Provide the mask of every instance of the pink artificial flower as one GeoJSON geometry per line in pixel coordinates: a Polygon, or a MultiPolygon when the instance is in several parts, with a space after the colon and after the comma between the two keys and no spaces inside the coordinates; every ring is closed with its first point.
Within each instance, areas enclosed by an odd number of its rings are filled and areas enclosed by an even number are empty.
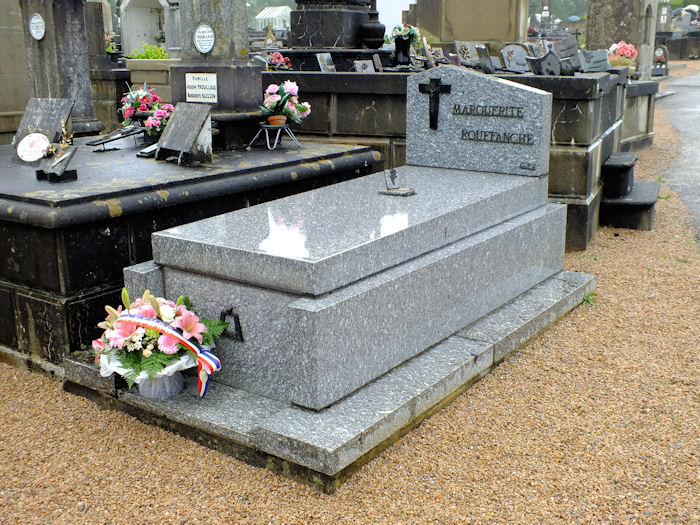
{"type": "Polygon", "coordinates": [[[288,80],[284,82],[282,86],[285,92],[290,94],[294,96],[298,95],[298,85],[294,82],[288,80]]]}
{"type": "Polygon", "coordinates": [[[302,119],[307,117],[311,112],[311,105],[307,102],[303,102],[301,105],[305,106],[306,109],[303,111],[299,111],[299,115],[302,119]]]}
{"type": "Polygon", "coordinates": [[[187,339],[194,337],[200,344],[202,341],[201,333],[206,332],[207,330],[206,326],[199,322],[199,318],[193,313],[185,309],[178,308],[178,316],[171,324],[171,326],[181,329],[184,337],[187,339]]]}
{"type": "Polygon", "coordinates": [[[158,339],[158,349],[162,352],[166,354],[173,354],[177,353],[178,349],[177,347],[178,341],[175,337],[166,334],[162,334],[158,339]]]}
{"type": "Polygon", "coordinates": [[[271,95],[277,93],[279,89],[279,86],[276,84],[270,84],[265,91],[265,95],[271,95]]]}
{"type": "Polygon", "coordinates": [[[112,330],[106,330],[105,335],[109,341],[110,346],[122,349],[124,344],[132,340],[137,336],[145,333],[144,329],[132,323],[124,322],[116,323],[116,328],[112,330]]]}
{"type": "Polygon", "coordinates": [[[164,118],[168,118],[169,114],[166,110],[161,109],[157,109],[154,114],[155,118],[159,118],[160,119],[164,118]]]}
{"type": "Polygon", "coordinates": [[[133,107],[134,106],[129,106],[123,109],[123,115],[125,119],[128,118],[129,118],[133,115],[135,111],[133,107]]]}
{"type": "Polygon", "coordinates": [[[142,103],[149,105],[152,103],[152,99],[150,96],[146,96],[142,98],[142,103]]]}
{"type": "Polygon", "coordinates": [[[160,107],[163,109],[170,112],[173,112],[175,108],[174,107],[172,104],[165,104],[160,107]]]}
{"type": "Polygon", "coordinates": [[[157,95],[158,94],[153,93],[153,102],[156,103],[161,102],[162,100],[162,98],[157,95]]]}
{"type": "Polygon", "coordinates": [[[106,348],[105,342],[100,339],[96,339],[92,341],[92,348],[99,352],[104,351],[106,348]]]}
{"type": "Polygon", "coordinates": [[[147,120],[144,123],[145,126],[149,128],[156,127],[160,127],[162,122],[158,119],[151,116],[149,116],[147,120]]]}
{"type": "Polygon", "coordinates": [[[128,100],[128,99],[125,95],[121,100],[122,104],[126,103],[128,100]]]}
{"type": "Polygon", "coordinates": [[[148,111],[148,106],[145,104],[143,103],[142,102],[138,108],[139,111],[148,111]]]}

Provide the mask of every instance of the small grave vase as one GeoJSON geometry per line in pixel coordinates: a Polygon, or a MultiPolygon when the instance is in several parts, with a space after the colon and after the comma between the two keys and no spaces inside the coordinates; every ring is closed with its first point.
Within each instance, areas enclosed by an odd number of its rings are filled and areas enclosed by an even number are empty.
{"type": "Polygon", "coordinates": [[[267,120],[269,125],[277,126],[281,126],[286,124],[286,118],[288,118],[284,115],[271,115],[267,117],[267,120]]]}
{"type": "Polygon", "coordinates": [[[399,37],[394,39],[395,47],[395,59],[396,65],[410,65],[410,46],[411,42],[409,38],[403,38],[399,37]]]}
{"type": "Polygon", "coordinates": [[[386,27],[379,22],[379,13],[375,11],[371,11],[369,14],[369,20],[359,25],[359,33],[361,44],[369,49],[379,49],[383,44],[386,27]]]}
{"type": "Polygon", "coordinates": [[[173,396],[182,391],[184,384],[184,380],[181,372],[177,371],[171,375],[164,375],[141,381],[138,385],[139,394],[143,397],[153,399],[165,399],[173,396]]]}

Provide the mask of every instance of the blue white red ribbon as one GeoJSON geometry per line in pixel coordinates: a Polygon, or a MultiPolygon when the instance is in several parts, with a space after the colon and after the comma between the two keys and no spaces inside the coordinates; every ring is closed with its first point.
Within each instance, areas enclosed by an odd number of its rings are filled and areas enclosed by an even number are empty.
{"type": "Polygon", "coordinates": [[[133,324],[143,328],[155,330],[162,334],[168,335],[174,338],[195,354],[198,367],[198,390],[200,398],[203,398],[207,391],[209,375],[221,369],[221,365],[220,361],[212,352],[202,349],[195,343],[186,339],[178,329],[159,319],[133,315],[131,314],[121,314],[115,321],[115,323],[133,324]]]}

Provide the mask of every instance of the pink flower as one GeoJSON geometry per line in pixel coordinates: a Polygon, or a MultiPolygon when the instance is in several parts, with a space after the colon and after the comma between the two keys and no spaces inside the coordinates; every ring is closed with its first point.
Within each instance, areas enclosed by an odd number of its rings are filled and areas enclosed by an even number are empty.
{"type": "Polygon", "coordinates": [[[149,128],[156,127],[156,128],[161,126],[162,122],[158,119],[151,116],[149,116],[147,120],[144,123],[145,126],[149,128]]]}
{"type": "Polygon", "coordinates": [[[295,96],[298,94],[298,85],[294,82],[288,80],[284,82],[282,86],[285,92],[295,96]]]}
{"type": "Polygon", "coordinates": [[[128,322],[120,322],[116,324],[116,328],[112,330],[106,330],[105,335],[109,341],[110,346],[122,349],[124,344],[145,333],[144,329],[128,322]]]}
{"type": "Polygon", "coordinates": [[[121,100],[122,104],[123,104],[127,102],[128,100],[129,99],[125,96],[124,98],[123,96],[121,100]]]}
{"type": "Polygon", "coordinates": [[[279,88],[280,87],[276,84],[270,84],[265,91],[265,95],[270,95],[278,92],[279,88]]]}
{"type": "Polygon", "coordinates": [[[134,308],[134,303],[132,303],[131,307],[128,312],[133,315],[150,318],[157,318],[157,314],[154,308],[149,304],[142,304],[134,308]]]}
{"type": "Polygon", "coordinates": [[[145,96],[147,97],[143,97],[142,102],[143,103],[149,105],[152,103],[152,98],[149,96],[145,96]]]}
{"type": "Polygon", "coordinates": [[[167,111],[172,112],[175,110],[174,106],[170,104],[165,104],[161,106],[161,108],[167,111]]]}
{"type": "Polygon", "coordinates": [[[173,354],[177,353],[178,349],[177,347],[178,341],[177,339],[171,336],[166,334],[162,334],[158,339],[158,349],[162,352],[166,354],[173,354]]]}
{"type": "Polygon", "coordinates": [[[148,111],[148,106],[145,104],[143,103],[142,102],[138,108],[138,111],[148,111]]]}
{"type": "Polygon", "coordinates": [[[206,332],[207,330],[206,326],[199,322],[199,318],[193,313],[184,308],[178,308],[178,316],[171,324],[171,326],[181,329],[184,337],[187,339],[194,337],[200,344],[202,341],[201,333],[206,332]]]}
{"type": "Polygon", "coordinates": [[[305,106],[306,109],[303,111],[299,111],[299,115],[302,119],[307,117],[311,112],[311,105],[307,102],[303,102],[301,105],[305,106]]]}
{"type": "Polygon", "coordinates": [[[157,109],[155,112],[154,116],[157,118],[161,119],[164,118],[168,118],[169,114],[166,110],[161,109],[157,109]]]}
{"type": "Polygon", "coordinates": [[[125,119],[128,118],[129,118],[133,115],[135,111],[133,107],[134,106],[127,106],[129,107],[123,108],[123,115],[125,119]]]}

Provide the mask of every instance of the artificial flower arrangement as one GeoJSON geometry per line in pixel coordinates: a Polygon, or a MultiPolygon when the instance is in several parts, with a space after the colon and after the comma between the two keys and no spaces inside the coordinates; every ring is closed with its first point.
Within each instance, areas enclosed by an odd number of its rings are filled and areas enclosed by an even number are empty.
{"type": "Polygon", "coordinates": [[[662,54],[662,55],[655,56],[655,64],[659,67],[665,67],[666,65],[667,60],[666,56],[662,54]]]}
{"type": "Polygon", "coordinates": [[[276,70],[292,70],[290,59],[288,57],[284,57],[278,50],[268,56],[267,60],[268,68],[276,70]]]}
{"type": "Polygon", "coordinates": [[[115,372],[124,377],[130,387],[162,377],[172,375],[181,370],[198,365],[199,397],[206,394],[209,375],[221,368],[220,360],[209,350],[214,344],[214,339],[220,337],[229,323],[218,320],[200,319],[190,301],[182,296],[175,302],[151,294],[147,289],[142,297],[130,303],[126,287],[122,291],[123,307],[114,308],[106,305],[107,319],[97,325],[105,330],[101,337],[92,342],[101,375],[106,377],[115,372]]]}
{"type": "Polygon", "coordinates": [[[263,103],[259,108],[265,117],[284,116],[296,123],[299,123],[311,113],[311,105],[307,102],[300,102],[298,96],[298,87],[296,83],[287,79],[282,85],[270,84],[265,91],[263,103]]]}
{"type": "Polygon", "coordinates": [[[174,110],[174,106],[170,104],[163,104],[161,99],[153,89],[149,89],[145,82],[143,87],[133,90],[130,86],[129,91],[121,100],[122,106],[120,110],[124,119],[122,125],[126,127],[132,123],[136,118],[138,113],[150,112],[144,123],[148,135],[159,136],[165,128],[174,110]]]}
{"type": "Polygon", "coordinates": [[[405,39],[410,39],[411,44],[418,44],[420,41],[420,34],[418,28],[409,24],[402,25],[400,24],[394,27],[391,33],[391,38],[395,40],[395,39],[400,38],[405,39]]]}
{"type": "Polygon", "coordinates": [[[635,65],[638,52],[633,44],[621,41],[609,47],[609,62],[611,66],[633,66],[635,65]]]}
{"type": "Polygon", "coordinates": [[[118,49],[115,40],[115,35],[112,33],[108,34],[104,33],[105,49],[106,53],[117,53],[118,49]]]}

